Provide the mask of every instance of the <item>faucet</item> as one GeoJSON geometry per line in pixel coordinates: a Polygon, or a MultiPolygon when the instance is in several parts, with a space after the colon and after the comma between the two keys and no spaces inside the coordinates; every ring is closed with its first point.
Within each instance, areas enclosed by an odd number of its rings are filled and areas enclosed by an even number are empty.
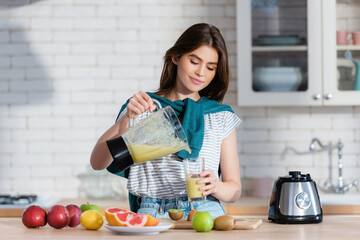
{"type": "Polygon", "coordinates": [[[336,193],[341,194],[343,194],[348,191],[353,187],[357,187],[357,181],[355,180],[351,183],[346,185],[344,184],[343,175],[343,148],[344,146],[340,139],[338,140],[337,144],[333,145],[334,144],[329,143],[329,145],[323,145],[319,139],[314,137],[311,141],[310,146],[309,145],[310,152],[312,152],[316,150],[315,143],[317,143],[321,149],[321,150],[326,151],[328,151],[329,161],[329,176],[325,183],[324,182],[324,187],[325,189],[329,189],[336,193]],[[338,182],[336,186],[332,182],[332,151],[333,149],[337,149],[338,161],[338,182]]]}
{"type": "Polygon", "coordinates": [[[309,148],[309,151],[304,152],[300,152],[296,150],[292,147],[286,147],[281,155],[284,156],[288,150],[292,151],[296,154],[300,155],[327,151],[329,159],[329,175],[323,186],[324,190],[330,190],[334,192],[339,194],[343,194],[348,191],[352,188],[357,186],[358,182],[355,180],[351,183],[346,185],[344,184],[343,175],[343,148],[344,146],[340,139],[338,140],[337,144],[331,144],[331,142],[327,145],[322,144],[322,142],[317,138],[312,138],[309,148]],[[337,185],[332,184],[332,151],[337,148],[338,162],[338,178],[337,185]],[[318,148],[315,146],[318,145],[318,148]]]}
{"type": "Polygon", "coordinates": [[[309,149],[311,150],[309,151],[314,151],[315,149],[315,143],[317,143],[320,147],[321,149],[325,149],[325,148],[324,146],[318,138],[313,138],[311,141],[309,149]]]}

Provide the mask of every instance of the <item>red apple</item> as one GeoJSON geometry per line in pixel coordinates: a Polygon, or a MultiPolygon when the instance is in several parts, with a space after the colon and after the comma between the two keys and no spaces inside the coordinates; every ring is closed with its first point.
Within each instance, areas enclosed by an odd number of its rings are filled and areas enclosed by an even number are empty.
{"type": "Polygon", "coordinates": [[[29,228],[35,228],[45,226],[47,222],[47,215],[46,211],[42,208],[36,205],[31,205],[24,211],[22,217],[22,221],[25,226],[29,228]]]}
{"type": "Polygon", "coordinates": [[[48,213],[47,219],[50,226],[54,228],[60,229],[64,227],[68,226],[68,225],[70,221],[69,213],[66,207],[65,207],[61,205],[55,205],[53,206],[52,206],[48,213]]]}
{"type": "Polygon", "coordinates": [[[82,213],[81,209],[76,205],[72,204],[70,204],[66,206],[66,207],[69,213],[70,221],[68,225],[68,226],[73,227],[75,227],[79,225],[80,223],[80,217],[82,213]]]}

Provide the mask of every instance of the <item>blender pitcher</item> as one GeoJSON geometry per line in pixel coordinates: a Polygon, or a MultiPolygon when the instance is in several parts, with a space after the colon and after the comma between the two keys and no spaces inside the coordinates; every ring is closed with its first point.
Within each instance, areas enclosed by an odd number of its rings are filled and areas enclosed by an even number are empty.
{"type": "Polygon", "coordinates": [[[120,137],[106,141],[107,145],[116,164],[120,171],[123,171],[132,165],[159,158],[184,149],[191,152],[186,135],[179,120],[176,115],[173,109],[169,106],[162,108],[160,102],[153,100],[158,106],[158,110],[140,122],[135,126],[131,127],[133,119],[129,119],[129,130],[120,137]]]}

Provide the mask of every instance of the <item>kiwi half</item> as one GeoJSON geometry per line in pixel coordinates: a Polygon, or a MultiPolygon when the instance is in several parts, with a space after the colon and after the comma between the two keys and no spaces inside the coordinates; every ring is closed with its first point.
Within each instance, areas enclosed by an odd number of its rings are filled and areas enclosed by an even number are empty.
{"type": "Polygon", "coordinates": [[[182,219],[184,215],[184,211],[180,209],[169,209],[168,211],[169,217],[173,220],[178,220],[182,219]]]}

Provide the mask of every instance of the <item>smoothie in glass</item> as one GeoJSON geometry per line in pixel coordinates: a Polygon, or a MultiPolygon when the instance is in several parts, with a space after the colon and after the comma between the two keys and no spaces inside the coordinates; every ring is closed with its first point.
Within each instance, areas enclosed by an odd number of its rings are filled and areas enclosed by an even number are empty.
{"type": "Polygon", "coordinates": [[[201,199],[205,198],[202,196],[202,192],[198,189],[201,187],[205,186],[205,184],[198,185],[197,182],[199,180],[204,179],[202,178],[199,177],[195,178],[187,178],[186,181],[187,188],[188,198],[192,200],[201,199]]]}
{"type": "Polygon", "coordinates": [[[206,185],[204,184],[197,184],[197,180],[198,181],[204,178],[199,176],[205,169],[204,162],[204,158],[201,157],[197,158],[183,159],[184,167],[186,184],[187,190],[187,194],[190,201],[197,201],[206,200],[206,197],[202,195],[202,191],[198,190],[202,187],[206,185]]]}

